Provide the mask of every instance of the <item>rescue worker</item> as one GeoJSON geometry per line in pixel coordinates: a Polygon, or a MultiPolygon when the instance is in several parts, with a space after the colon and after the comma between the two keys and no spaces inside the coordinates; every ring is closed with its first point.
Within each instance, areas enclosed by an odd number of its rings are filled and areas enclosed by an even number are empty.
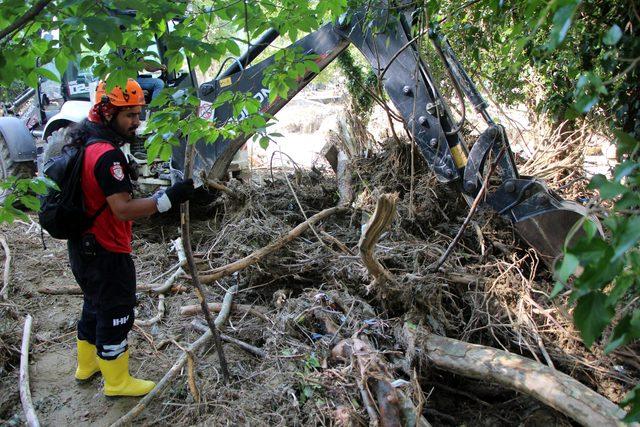
{"type": "Polygon", "coordinates": [[[67,241],[72,272],[83,292],[83,306],[77,333],[77,368],[74,377],[80,381],[88,380],[101,371],[104,379],[104,395],[109,396],[143,396],[154,388],[155,382],[132,377],[129,373],[129,352],[127,336],[134,323],[134,308],[136,301],[136,274],[131,255],[132,220],[168,210],[190,199],[194,191],[193,180],[179,181],[164,192],[148,198],[133,198],[129,164],[119,147],[133,139],[140,122],[141,107],[145,104],[142,88],[135,80],[129,79],[124,90],[117,86],[107,94],[105,83],[101,81],[97,88],[95,102],[89,113],[88,118],[70,132],[71,144],[85,144],[81,183],[87,215],[95,217],[92,227],[80,239],[67,241]]]}

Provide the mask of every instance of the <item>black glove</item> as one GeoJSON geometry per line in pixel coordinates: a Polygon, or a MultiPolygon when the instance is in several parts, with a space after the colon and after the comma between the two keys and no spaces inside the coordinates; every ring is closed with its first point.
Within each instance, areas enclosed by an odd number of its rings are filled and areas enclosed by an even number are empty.
{"type": "Polygon", "coordinates": [[[195,191],[192,179],[187,179],[176,183],[170,187],[162,194],[156,197],[156,203],[159,212],[165,212],[176,206],[193,198],[195,191]]]}
{"type": "Polygon", "coordinates": [[[176,206],[191,199],[193,197],[195,190],[192,178],[177,182],[166,190],[166,194],[169,198],[173,206],[176,206]]]}

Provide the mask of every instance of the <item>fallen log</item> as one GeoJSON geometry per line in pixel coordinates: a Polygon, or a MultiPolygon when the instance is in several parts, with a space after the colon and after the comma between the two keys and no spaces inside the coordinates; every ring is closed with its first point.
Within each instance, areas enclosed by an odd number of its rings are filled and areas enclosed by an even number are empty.
{"type": "MultiPolygon", "coordinates": [[[[117,427],[129,425],[146,409],[152,400],[163,393],[164,391],[180,373],[187,362],[190,354],[195,354],[195,352],[209,343],[213,336],[211,329],[208,329],[201,337],[190,345],[186,349],[169,370],[151,391],[145,396],[127,413],[111,425],[111,427],[117,427]]],[[[223,301],[223,306],[215,320],[214,323],[217,328],[221,328],[226,322],[231,309],[233,298],[236,288],[233,286],[228,289],[223,301]]]]}
{"type": "Polygon", "coordinates": [[[200,282],[203,284],[211,283],[221,278],[232,274],[260,261],[264,257],[279,249],[285,245],[298,237],[309,228],[316,223],[334,214],[342,213],[348,211],[348,208],[344,206],[338,206],[329,208],[315,214],[306,221],[302,222],[286,234],[281,236],[272,243],[239,260],[217,268],[210,274],[200,276],[200,282]]]}
{"type": "Polygon", "coordinates": [[[625,426],[621,420],[626,416],[625,411],[604,397],[567,375],[545,365],[521,356],[481,345],[472,344],[428,333],[421,328],[404,324],[401,341],[407,346],[407,352],[421,357],[432,366],[463,376],[494,382],[514,390],[531,396],[571,418],[584,426],[625,426]]]}
{"type": "Polygon", "coordinates": [[[378,198],[376,208],[373,214],[367,224],[364,232],[361,236],[358,245],[361,257],[365,266],[374,279],[371,284],[367,287],[367,292],[374,288],[382,285],[388,281],[394,282],[395,280],[389,271],[385,269],[375,257],[375,246],[379,239],[382,232],[386,230],[392,222],[395,215],[396,208],[397,194],[383,194],[378,198]]]}
{"type": "Polygon", "coordinates": [[[27,315],[24,326],[21,350],[19,380],[20,397],[27,424],[30,427],[38,427],[40,426],[38,418],[33,407],[29,384],[29,352],[32,320],[33,320],[31,315],[27,315]]]}

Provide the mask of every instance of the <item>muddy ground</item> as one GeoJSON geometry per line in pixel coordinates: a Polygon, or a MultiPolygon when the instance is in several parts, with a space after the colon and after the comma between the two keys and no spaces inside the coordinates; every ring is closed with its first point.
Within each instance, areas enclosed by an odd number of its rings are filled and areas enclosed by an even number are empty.
{"type": "MultiPolygon", "coordinates": [[[[143,425],[332,425],[347,417],[353,425],[368,425],[369,419],[358,385],[359,374],[353,365],[330,354],[340,339],[361,336],[375,348],[392,376],[421,407],[421,413],[434,425],[573,425],[569,419],[532,398],[486,381],[464,378],[407,358],[406,348],[398,333],[405,325],[418,325],[433,333],[509,351],[557,367],[616,403],[639,378],[638,348],[624,349],[604,357],[601,347],[585,350],[571,323],[564,296],[552,301],[547,297],[554,285],[550,273],[534,252],[518,239],[510,225],[489,212],[480,211],[439,273],[429,272],[429,266],[441,255],[460,227],[469,208],[452,189],[437,183],[418,156],[412,161],[409,145],[392,140],[376,143],[375,154],[351,158],[356,201],[342,214],[330,216],[297,239],[253,265],[206,287],[208,302],[221,302],[227,288],[237,283],[240,289],[233,302],[253,306],[263,317],[234,310],[223,332],[267,352],[263,360],[231,344],[223,344],[231,375],[228,385],[222,382],[218,357],[212,345],[194,355],[197,398],[187,382],[187,368],[135,421],[143,425]],[[362,226],[374,209],[376,199],[383,193],[398,193],[397,215],[377,246],[376,256],[393,277],[393,282],[376,288],[357,251],[362,226]]],[[[17,425],[24,423],[18,391],[18,370],[23,320],[28,313],[34,317],[30,358],[31,391],[35,409],[43,425],[110,425],[138,402],[137,398],[106,399],[101,393],[101,378],[79,386],[73,378],[75,366],[75,329],[82,302],[80,295],[56,295],[40,292],[74,285],[64,243],[42,235],[34,222],[1,227],[12,256],[9,299],[0,304],[0,424],[17,425]]],[[[204,274],[264,247],[312,215],[339,203],[336,178],[331,170],[290,168],[258,172],[227,184],[235,196],[221,195],[215,204],[192,214],[192,239],[199,271],[204,274]]],[[[191,324],[193,318],[180,315],[180,306],[198,303],[188,277],[181,276],[166,297],[166,314],[157,324],[135,327],[129,337],[133,374],[158,381],[187,347],[201,335],[191,324]]],[[[177,260],[170,241],[180,236],[178,215],[166,215],[135,222],[133,254],[140,284],[161,284],[177,260]]],[[[148,319],[156,315],[158,296],[152,291],[138,293],[137,319],[148,319]]],[[[564,188],[569,198],[589,196],[577,183],[564,188]]]]}

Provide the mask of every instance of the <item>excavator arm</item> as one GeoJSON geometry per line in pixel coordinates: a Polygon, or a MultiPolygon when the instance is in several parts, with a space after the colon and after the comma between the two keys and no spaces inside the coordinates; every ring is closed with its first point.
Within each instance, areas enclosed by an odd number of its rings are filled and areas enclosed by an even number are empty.
{"type": "MultiPolygon", "coordinates": [[[[384,2],[380,2],[376,19],[371,19],[371,8],[351,13],[337,23],[326,25],[288,47],[306,54],[314,54],[319,70],[325,69],[350,43],[359,49],[376,73],[394,107],[403,119],[416,145],[440,182],[454,186],[470,204],[481,189],[488,168],[487,161],[492,158],[497,164],[495,178],[482,201],[513,223],[521,236],[550,264],[561,252],[567,235],[575,223],[586,215],[586,210],[578,204],[563,200],[538,179],[519,176],[510,146],[503,128],[494,123],[487,111],[487,105],[456,57],[450,45],[438,34],[431,32],[429,36],[459,94],[464,94],[488,125],[470,151],[460,132],[461,124],[455,122],[430,73],[428,63],[423,60],[411,32],[409,21],[412,10],[407,8],[401,13],[391,13],[384,2]]],[[[279,34],[271,29],[254,43],[248,51],[217,78],[200,86],[200,97],[205,105],[211,104],[224,90],[251,93],[260,103],[262,112],[274,115],[318,74],[311,72],[300,78],[286,99],[278,98],[270,104],[268,88],[262,86],[265,72],[275,59],[271,57],[255,65],[249,65],[279,34]]],[[[195,168],[202,169],[210,179],[223,179],[233,157],[251,135],[243,135],[233,139],[219,138],[215,143],[197,142],[195,168]]],[[[213,111],[212,119],[219,123],[242,118],[234,115],[231,105],[225,104],[213,111]]],[[[173,152],[172,168],[182,170],[184,147],[179,147],[173,152]]]]}

